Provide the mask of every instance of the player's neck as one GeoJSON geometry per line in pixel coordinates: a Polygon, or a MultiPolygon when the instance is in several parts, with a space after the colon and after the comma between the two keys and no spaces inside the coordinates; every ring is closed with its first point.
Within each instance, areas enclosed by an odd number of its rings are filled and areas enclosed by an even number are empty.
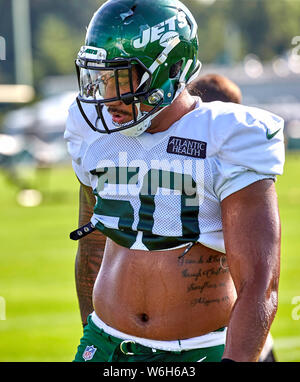
{"type": "Polygon", "coordinates": [[[160,132],[167,130],[170,126],[180,119],[186,114],[195,108],[196,102],[197,102],[195,98],[189,94],[187,90],[184,90],[177,98],[173,103],[160,113],[157,117],[153,119],[151,126],[147,131],[147,132],[152,134],[160,132]]]}

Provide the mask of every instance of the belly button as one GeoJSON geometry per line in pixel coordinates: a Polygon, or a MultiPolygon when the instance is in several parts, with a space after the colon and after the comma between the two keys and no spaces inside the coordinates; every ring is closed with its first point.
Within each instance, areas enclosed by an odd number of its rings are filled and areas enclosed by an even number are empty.
{"type": "Polygon", "coordinates": [[[142,322],[148,322],[149,320],[149,316],[147,314],[143,313],[139,315],[139,319],[140,318],[142,322]]]}

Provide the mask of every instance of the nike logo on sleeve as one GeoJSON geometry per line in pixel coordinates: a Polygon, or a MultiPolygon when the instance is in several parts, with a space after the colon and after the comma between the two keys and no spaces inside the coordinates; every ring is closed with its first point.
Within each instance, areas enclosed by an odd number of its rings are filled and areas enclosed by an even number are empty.
{"type": "Polygon", "coordinates": [[[273,133],[269,133],[269,129],[267,129],[266,134],[266,138],[269,140],[273,138],[280,130],[281,129],[279,129],[273,133]]]}

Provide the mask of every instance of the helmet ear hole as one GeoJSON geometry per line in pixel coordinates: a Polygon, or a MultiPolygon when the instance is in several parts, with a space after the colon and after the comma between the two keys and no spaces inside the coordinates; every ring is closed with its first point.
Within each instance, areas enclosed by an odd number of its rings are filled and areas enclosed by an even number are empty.
{"type": "Polygon", "coordinates": [[[183,60],[181,60],[171,66],[170,69],[169,74],[169,78],[171,79],[176,78],[180,71],[183,63],[183,60]]]}

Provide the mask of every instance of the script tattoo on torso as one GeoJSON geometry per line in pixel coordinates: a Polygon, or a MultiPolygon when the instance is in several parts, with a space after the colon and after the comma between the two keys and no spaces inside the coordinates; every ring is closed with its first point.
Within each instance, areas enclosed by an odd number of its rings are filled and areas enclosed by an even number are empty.
{"type": "Polygon", "coordinates": [[[204,261],[202,254],[196,259],[191,259],[187,257],[181,260],[180,265],[183,268],[181,272],[182,278],[190,280],[186,289],[187,295],[193,294],[193,298],[190,301],[191,306],[195,306],[199,304],[202,304],[206,306],[213,304],[217,304],[228,301],[229,297],[221,291],[226,287],[225,281],[218,281],[217,276],[223,274],[227,274],[229,271],[228,267],[224,266],[220,260],[222,256],[220,255],[211,255],[204,261]],[[210,298],[204,296],[205,292],[209,292],[211,290],[218,291],[220,297],[210,298]],[[200,267],[195,267],[198,263],[200,267]],[[193,270],[191,270],[191,266],[193,266],[193,270]],[[208,263],[212,266],[207,266],[208,263]]]}

